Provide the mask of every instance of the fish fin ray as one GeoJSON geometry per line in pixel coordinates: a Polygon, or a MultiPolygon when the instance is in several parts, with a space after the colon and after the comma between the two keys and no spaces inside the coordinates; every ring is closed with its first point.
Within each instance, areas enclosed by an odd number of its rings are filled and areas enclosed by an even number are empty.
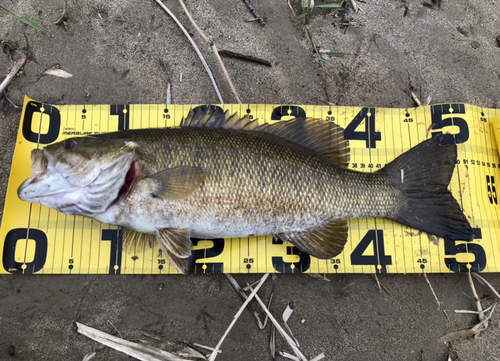
{"type": "Polygon", "coordinates": [[[130,229],[125,228],[123,231],[123,247],[125,247],[129,250],[135,251],[136,249],[140,249],[145,248],[146,244],[150,247],[154,246],[156,239],[155,234],[149,233],[138,232],[130,229]]]}
{"type": "Polygon", "coordinates": [[[336,124],[319,119],[313,118],[298,118],[293,120],[278,122],[271,124],[266,123],[254,129],[257,131],[266,132],[316,151],[324,156],[336,165],[347,167],[350,160],[350,152],[349,141],[344,139],[344,129],[336,124]]]}
{"type": "Polygon", "coordinates": [[[299,118],[286,121],[282,121],[271,124],[267,123],[260,125],[257,119],[252,119],[247,115],[240,117],[237,114],[229,115],[228,111],[222,112],[219,107],[209,106],[202,106],[195,111],[191,110],[186,118],[181,121],[181,126],[186,127],[202,127],[219,128],[237,130],[254,131],[271,134],[292,142],[303,146],[318,152],[335,164],[347,167],[350,160],[350,152],[349,141],[344,139],[344,129],[336,124],[319,119],[313,118],[299,118]]]}
{"type": "Polygon", "coordinates": [[[217,128],[221,128],[224,123],[228,117],[228,112],[222,112],[220,107],[216,107],[211,105],[204,105],[206,106],[201,106],[195,111],[191,109],[186,117],[181,120],[180,127],[202,127],[217,128]]]}
{"type": "Polygon", "coordinates": [[[188,197],[199,188],[201,184],[209,175],[209,171],[201,167],[181,166],[183,167],[178,167],[164,170],[148,176],[156,181],[157,185],[153,191],[153,195],[161,198],[177,200],[184,199],[188,197]]]}
{"type": "Polygon", "coordinates": [[[402,196],[392,215],[387,217],[400,223],[439,237],[457,240],[473,240],[473,230],[457,201],[448,189],[453,173],[457,156],[457,149],[456,144],[440,145],[442,137],[436,136],[419,144],[401,155],[378,172],[386,172],[401,191],[402,196]]]}
{"type": "Polygon", "coordinates": [[[276,235],[281,241],[291,243],[301,250],[319,259],[329,259],[334,257],[341,253],[347,241],[348,233],[348,225],[346,219],[334,219],[323,225],[305,231],[299,232],[280,233],[276,235]]]}
{"type": "Polygon", "coordinates": [[[190,237],[190,229],[160,229],[156,231],[156,237],[163,253],[172,265],[180,272],[184,274],[188,272],[191,265],[192,255],[191,251],[192,247],[192,243],[190,237]]]}

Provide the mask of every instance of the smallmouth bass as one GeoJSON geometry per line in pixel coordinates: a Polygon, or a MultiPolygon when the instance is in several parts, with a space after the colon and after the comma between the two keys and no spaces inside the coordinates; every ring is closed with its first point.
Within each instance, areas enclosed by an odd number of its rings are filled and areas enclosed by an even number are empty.
{"type": "Polygon", "coordinates": [[[186,273],[190,268],[191,237],[206,238],[241,237],[272,234],[282,241],[290,242],[303,251],[321,259],[333,258],[342,251],[348,236],[347,219],[370,217],[387,218],[440,237],[472,241],[473,231],[457,202],[447,188],[453,173],[457,153],[456,144],[441,145],[439,136],[429,139],[409,150],[378,171],[371,173],[357,172],[347,168],[349,161],[349,143],[344,139],[342,127],[319,119],[306,118],[261,125],[247,117],[231,116],[209,107],[192,112],[176,128],[132,130],[67,139],[32,152],[32,176],[19,187],[18,196],[24,201],[42,204],[69,215],[79,215],[127,228],[126,239],[136,239],[152,234],[158,241],[163,253],[180,272],[186,273]]]}

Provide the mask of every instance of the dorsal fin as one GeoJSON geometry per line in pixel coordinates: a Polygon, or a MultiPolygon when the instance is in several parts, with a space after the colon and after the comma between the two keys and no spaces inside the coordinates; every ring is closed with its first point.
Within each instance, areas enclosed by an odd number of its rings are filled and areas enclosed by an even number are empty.
{"type": "Polygon", "coordinates": [[[181,120],[181,127],[200,127],[255,131],[268,133],[306,147],[315,151],[323,155],[338,165],[347,166],[350,158],[350,153],[349,142],[343,138],[344,129],[336,124],[315,118],[298,118],[286,121],[282,121],[271,124],[267,123],[260,125],[257,119],[253,120],[246,115],[241,119],[237,114],[229,115],[228,111],[222,112],[221,108],[212,106],[203,106],[198,108],[194,111],[191,109],[187,117],[181,120]]]}

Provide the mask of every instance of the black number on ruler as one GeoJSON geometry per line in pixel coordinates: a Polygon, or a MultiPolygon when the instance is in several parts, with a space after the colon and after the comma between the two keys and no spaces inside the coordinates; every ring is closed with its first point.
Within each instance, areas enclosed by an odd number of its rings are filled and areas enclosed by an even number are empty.
{"type": "Polygon", "coordinates": [[[2,261],[3,261],[3,266],[6,271],[12,273],[18,273],[31,274],[39,271],[44,267],[47,256],[47,249],[48,243],[46,234],[43,231],[35,229],[18,228],[9,231],[6,236],[4,245],[2,261]],[[15,257],[15,252],[18,241],[25,240],[27,239],[34,240],[35,242],[35,252],[33,261],[24,263],[22,262],[16,262],[15,257]],[[24,270],[22,269],[23,263],[26,267],[24,270]]]}
{"type": "MultiPolygon", "coordinates": [[[[272,257],[272,262],[273,268],[277,271],[281,273],[300,273],[304,272],[310,268],[310,255],[306,253],[301,251],[297,248],[293,246],[286,246],[287,255],[299,255],[299,262],[285,262],[283,257],[272,257]]],[[[273,239],[272,244],[283,244],[282,241],[273,239]]]]}
{"type": "MultiPolygon", "coordinates": [[[[448,239],[444,239],[445,261],[446,266],[453,272],[467,272],[471,271],[480,272],[486,267],[487,263],[486,255],[483,247],[476,243],[468,243],[468,242],[457,244],[457,241],[448,239]],[[451,256],[456,256],[463,253],[474,254],[474,261],[470,263],[468,262],[458,262],[455,257],[448,257],[451,256]],[[470,269],[466,266],[470,265],[470,269]]],[[[481,228],[474,228],[474,239],[482,239],[481,228]]]]}
{"type": "Polygon", "coordinates": [[[383,230],[369,230],[351,254],[351,265],[371,265],[376,266],[376,273],[387,273],[386,265],[392,265],[392,257],[385,254],[383,230]],[[365,255],[363,254],[368,248],[372,243],[373,251],[373,255],[365,255]]]}
{"type": "MultiPolygon", "coordinates": [[[[463,118],[453,116],[456,114],[465,114],[465,106],[462,104],[452,104],[448,105],[435,105],[431,107],[432,130],[439,130],[448,126],[458,126],[459,130],[459,134],[445,134],[442,138],[440,143],[443,145],[466,142],[469,138],[469,130],[467,122],[463,118]]],[[[442,134],[442,131],[433,132],[433,136],[442,134]]]]}
{"type": "Polygon", "coordinates": [[[103,230],[101,237],[102,241],[111,241],[111,247],[109,263],[109,267],[108,274],[120,274],[121,272],[122,255],[123,235],[123,230],[119,229],[107,229],[103,230]]]}
{"type": "MultiPolygon", "coordinates": [[[[225,243],[224,239],[210,239],[213,243],[213,247],[211,248],[196,250],[192,251],[192,266],[189,273],[223,273],[223,262],[210,262],[209,258],[214,258],[218,256],[222,253],[224,249],[225,243]],[[208,265],[206,269],[201,268],[202,264],[196,263],[197,260],[202,260],[204,265],[208,265]]],[[[190,238],[194,246],[198,245],[199,241],[202,241],[206,239],[202,239],[190,238]]]]}
{"type": "Polygon", "coordinates": [[[60,113],[58,109],[52,106],[47,105],[45,106],[41,103],[30,101],[26,108],[22,122],[22,133],[25,139],[33,143],[48,144],[53,142],[58,138],[60,130],[61,120],[60,113]],[[32,127],[33,117],[35,116],[39,118],[41,123],[42,114],[49,117],[49,125],[47,133],[43,134],[33,132],[32,127]],[[40,110],[44,108],[43,112],[40,110]]]}
{"type": "Polygon", "coordinates": [[[366,141],[366,148],[376,148],[376,141],[381,141],[381,133],[376,131],[375,126],[375,108],[362,108],[361,110],[354,118],[344,130],[344,138],[347,140],[362,140],[366,141]],[[365,131],[355,131],[364,119],[365,121],[365,131]]]}
{"type": "Polygon", "coordinates": [[[304,109],[298,106],[293,106],[283,105],[285,106],[280,106],[273,109],[271,116],[271,120],[280,120],[285,116],[291,116],[297,118],[304,118],[306,117],[306,113],[304,109]]]}
{"type": "Polygon", "coordinates": [[[496,206],[498,203],[497,194],[495,184],[495,180],[494,176],[492,176],[486,175],[487,188],[488,198],[490,203],[493,204],[493,202],[496,206]]]}
{"type": "Polygon", "coordinates": [[[127,104],[124,105],[123,104],[119,105],[110,105],[110,115],[116,115],[119,117],[118,120],[118,131],[127,130],[130,128],[129,120],[130,118],[130,106],[127,104]]]}

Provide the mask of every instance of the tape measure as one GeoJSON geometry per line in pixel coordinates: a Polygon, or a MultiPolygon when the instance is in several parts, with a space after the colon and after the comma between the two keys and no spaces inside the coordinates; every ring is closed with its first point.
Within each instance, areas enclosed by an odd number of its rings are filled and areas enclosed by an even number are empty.
{"type": "MultiPolygon", "coordinates": [[[[294,105],[228,104],[220,106],[223,110],[270,122],[300,117],[314,117],[337,123],[345,129],[344,137],[350,141],[351,159],[349,167],[357,171],[374,172],[412,147],[437,133],[444,134],[444,141],[458,143],[458,158],[450,189],[474,228],[475,239],[471,242],[440,239],[385,219],[357,219],[349,221],[349,239],[342,253],[331,260],[319,260],[269,236],[227,239],[193,239],[193,273],[389,273],[500,272],[500,215],[498,183],[500,179],[500,160],[493,129],[500,130],[491,125],[495,116],[500,124],[500,111],[459,103],[400,109],[294,105]]],[[[1,274],[169,274],[178,273],[161,254],[158,245],[123,246],[122,229],[82,217],[65,215],[43,206],[20,201],[16,194],[18,186],[30,175],[30,150],[73,136],[82,136],[128,129],[173,127],[192,109],[202,105],[126,104],[110,105],[49,105],[25,98],[0,232],[1,274]]]]}

